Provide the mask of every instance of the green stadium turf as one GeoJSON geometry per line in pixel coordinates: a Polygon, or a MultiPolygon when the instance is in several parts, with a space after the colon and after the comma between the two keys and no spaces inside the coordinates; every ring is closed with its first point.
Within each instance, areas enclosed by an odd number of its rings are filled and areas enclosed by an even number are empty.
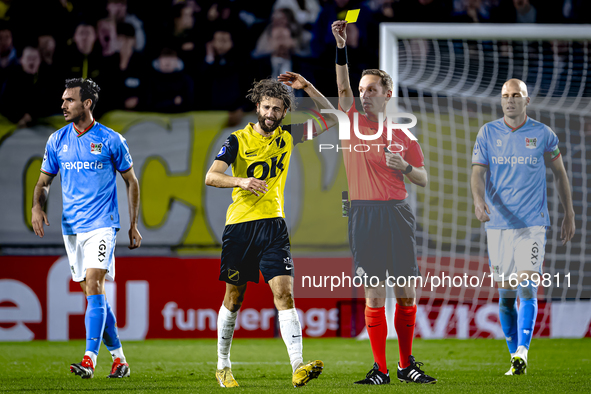
{"type": "MultiPolygon", "coordinates": [[[[356,386],[351,382],[363,378],[373,364],[369,341],[338,339],[305,339],[304,344],[305,359],[322,359],[325,364],[324,373],[306,387],[297,389],[309,393],[350,393],[394,391],[407,393],[424,392],[451,393],[465,392],[476,393],[502,393],[591,392],[591,339],[534,339],[527,376],[503,376],[509,367],[509,357],[504,340],[415,340],[414,351],[417,360],[425,363],[424,370],[439,379],[438,384],[426,386],[402,383],[394,378],[390,385],[374,387],[356,386]]],[[[139,393],[148,392],[184,392],[191,393],[222,392],[215,380],[216,340],[149,340],[144,342],[125,342],[124,347],[131,369],[131,377],[119,380],[106,379],[111,363],[110,354],[102,347],[94,380],[83,380],[69,372],[69,363],[80,361],[84,348],[84,341],[58,342],[0,343],[0,392],[102,392],[106,391],[139,393]]],[[[256,393],[293,392],[291,385],[291,371],[282,339],[247,340],[239,339],[234,341],[231,354],[234,375],[241,386],[232,391],[256,393]]],[[[395,371],[398,354],[397,341],[388,341],[387,353],[391,370],[395,371]]]]}

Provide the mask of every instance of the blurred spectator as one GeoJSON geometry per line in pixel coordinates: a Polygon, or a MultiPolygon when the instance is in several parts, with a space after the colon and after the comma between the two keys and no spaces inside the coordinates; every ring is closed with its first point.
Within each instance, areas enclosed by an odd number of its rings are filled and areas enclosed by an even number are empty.
{"type": "Polygon", "coordinates": [[[271,32],[274,27],[285,27],[289,29],[294,40],[294,53],[300,56],[307,56],[311,55],[311,50],[310,43],[312,36],[310,32],[303,29],[301,25],[296,21],[293,11],[287,8],[281,8],[274,11],[271,18],[271,24],[267,26],[263,33],[258,40],[256,47],[252,54],[254,58],[270,55],[273,50],[271,43],[271,32]]]}
{"type": "Polygon", "coordinates": [[[197,93],[205,98],[203,107],[206,109],[223,110],[235,110],[241,105],[240,76],[241,60],[234,57],[232,34],[226,29],[221,29],[214,32],[212,40],[206,44],[206,54],[204,67],[202,67],[202,74],[207,76],[206,87],[197,93]]]}
{"type": "Polygon", "coordinates": [[[143,27],[143,22],[135,15],[128,14],[127,9],[127,0],[107,0],[107,7],[108,17],[113,20],[115,24],[124,22],[132,25],[135,30],[136,43],[134,49],[140,53],[144,50],[146,43],[145,33],[143,27]]]}
{"type": "Polygon", "coordinates": [[[173,6],[173,36],[179,39],[179,49],[186,51],[191,51],[195,48],[194,37],[189,37],[192,35],[195,23],[194,16],[194,7],[182,3],[180,3],[173,6]]]}
{"type": "MultiPolygon", "coordinates": [[[[490,9],[498,6],[500,1],[501,0],[481,0],[480,5],[478,11],[484,19],[488,20],[490,17],[490,9]]],[[[453,15],[457,15],[462,13],[466,10],[468,3],[466,0],[453,0],[453,15]]]]}
{"type": "Polygon", "coordinates": [[[134,51],[135,45],[135,29],[131,24],[121,23],[117,25],[117,34],[116,39],[118,44],[119,52],[114,55],[114,59],[116,67],[108,82],[109,89],[103,89],[111,101],[113,108],[129,110],[144,110],[147,104],[146,100],[148,80],[149,79],[148,70],[142,55],[134,51]]]}
{"type": "MultiPolygon", "coordinates": [[[[110,73],[114,70],[113,56],[106,58],[102,56],[100,46],[97,42],[97,35],[94,27],[86,22],[81,22],[76,28],[71,43],[61,55],[57,67],[61,74],[61,79],[74,78],[91,78],[101,87],[107,83],[110,73]]],[[[110,100],[101,100],[101,105],[97,106],[93,114],[98,117],[112,108],[110,100]]]]}
{"type": "Polygon", "coordinates": [[[74,78],[79,77],[86,78],[90,77],[98,83],[100,78],[101,68],[103,63],[99,46],[95,45],[97,37],[95,27],[86,22],[81,22],[75,29],[71,44],[68,47],[65,54],[60,57],[60,68],[65,74],[64,78],[74,78]]]}
{"type": "Polygon", "coordinates": [[[0,96],[0,109],[2,114],[12,122],[17,124],[19,128],[30,126],[37,118],[57,113],[60,111],[60,104],[56,97],[56,80],[47,78],[40,76],[39,71],[41,63],[41,56],[38,49],[31,46],[27,46],[23,49],[19,61],[21,65],[14,67],[4,84],[0,96]]]}
{"type": "Polygon", "coordinates": [[[476,23],[485,22],[489,19],[485,9],[483,10],[482,4],[482,0],[463,0],[462,5],[463,7],[459,11],[454,13],[452,18],[454,22],[463,23],[476,23]]]}
{"type": "Polygon", "coordinates": [[[38,48],[41,56],[42,62],[42,66],[45,65],[52,66],[54,62],[54,56],[56,48],[56,41],[53,35],[48,33],[44,32],[38,35],[38,48]]]}
{"type": "Polygon", "coordinates": [[[155,71],[153,78],[151,78],[150,95],[150,107],[153,111],[169,113],[176,113],[189,111],[193,109],[194,97],[194,91],[193,82],[187,73],[183,71],[184,65],[182,61],[174,50],[165,47],[157,59],[152,63],[155,71]]]}
{"type": "Polygon", "coordinates": [[[227,28],[219,27],[214,33],[211,41],[207,43],[205,60],[200,70],[200,75],[205,76],[196,94],[197,109],[214,110],[226,110],[231,112],[229,121],[229,125],[234,125],[240,122],[243,114],[243,109],[247,104],[245,97],[251,81],[245,72],[244,59],[235,49],[232,35],[227,28]]]}
{"type": "Polygon", "coordinates": [[[560,2],[539,2],[535,3],[529,0],[501,0],[499,6],[491,10],[491,16],[490,21],[497,23],[558,23],[563,22],[562,13],[560,7],[560,2]]]}
{"type": "Polygon", "coordinates": [[[195,28],[195,7],[189,4],[184,3],[180,3],[173,6],[172,11],[172,42],[179,56],[184,62],[186,70],[194,70],[203,57],[205,41],[200,38],[205,33],[199,34],[195,28]]]}
{"type": "Polygon", "coordinates": [[[111,56],[117,52],[117,36],[116,23],[111,19],[105,18],[98,21],[96,30],[99,42],[101,46],[101,53],[103,57],[107,57],[111,56]]]}
{"type": "Polygon", "coordinates": [[[563,0],[561,9],[563,17],[565,22],[578,23],[584,23],[586,24],[591,23],[591,1],[587,0],[563,0]]]}
{"type": "Polygon", "coordinates": [[[41,63],[41,57],[40,53],[38,49],[30,46],[26,46],[23,50],[20,60],[20,64],[24,72],[30,75],[36,75],[39,71],[41,63]]]}
{"type": "Polygon", "coordinates": [[[0,83],[3,82],[6,72],[10,67],[18,64],[18,62],[16,50],[13,45],[13,40],[12,31],[6,21],[0,21],[0,71],[2,71],[2,77],[0,77],[0,83]]]}
{"type": "Polygon", "coordinates": [[[40,77],[44,83],[41,86],[47,87],[47,92],[45,92],[48,96],[47,101],[51,103],[51,109],[41,116],[45,116],[49,114],[60,113],[60,108],[55,103],[59,104],[59,96],[58,96],[63,89],[64,80],[55,63],[56,40],[53,35],[47,32],[41,31],[37,38],[37,48],[41,57],[41,64],[39,68],[39,73],[40,77]]]}
{"type": "Polygon", "coordinates": [[[271,29],[269,45],[271,50],[271,55],[261,59],[262,61],[260,64],[266,65],[263,69],[269,75],[273,78],[275,78],[287,71],[293,71],[301,74],[298,65],[300,62],[300,56],[294,55],[296,44],[292,31],[289,28],[278,26],[271,29]]]}
{"type": "Polygon", "coordinates": [[[236,48],[240,48],[241,52],[248,53],[253,49],[257,39],[264,28],[264,19],[256,16],[252,12],[261,12],[268,15],[272,5],[273,0],[241,1],[243,2],[228,0],[218,0],[211,3],[211,7],[204,9],[203,18],[200,22],[201,29],[200,34],[207,34],[216,28],[213,26],[220,25],[231,26],[234,40],[234,44],[236,48]],[[264,7],[265,3],[270,3],[268,8],[264,7]],[[262,26],[260,29],[256,26],[262,26]]]}
{"type": "MultiPolygon", "coordinates": [[[[306,59],[294,53],[296,42],[291,31],[286,27],[282,27],[278,26],[271,29],[271,39],[269,44],[273,50],[269,56],[262,57],[253,62],[254,69],[250,73],[257,80],[271,77],[276,78],[281,74],[287,71],[292,71],[304,75],[310,82],[314,83],[314,75],[312,67],[307,63],[306,59]]],[[[302,96],[301,90],[297,90],[293,92],[298,97],[302,96]]]]}
{"type": "Polygon", "coordinates": [[[321,9],[318,0],[276,0],[274,7],[274,11],[285,8],[290,9],[293,13],[297,22],[302,26],[312,26],[316,21],[321,9]]]}
{"type": "Polygon", "coordinates": [[[211,22],[216,22],[218,23],[224,21],[228,21],[232,15],[232,11],[230,7],[230,1],[215,1],[211,3],[211,5],[207,11],[207,19],[211,22]]]}
{"type": "Polygon", "coordinates": [[[512,0],[516,10],[516,14],[515,23],[535,23],[537,20],[537,9],[531,5],[529,0],[512,0]]]}

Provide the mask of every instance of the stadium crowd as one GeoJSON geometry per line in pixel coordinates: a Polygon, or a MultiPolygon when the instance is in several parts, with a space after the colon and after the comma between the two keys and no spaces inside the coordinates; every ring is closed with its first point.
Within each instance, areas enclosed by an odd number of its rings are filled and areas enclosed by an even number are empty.
{"type": "Polygon", "coordinates": [[[330,23],[344,18],[347,10],[361,8],[359,21],[348,26],[347,36],[352,80],[358,80],[363,69],[378,67],[379,22],[533,23],[591,23],[591,2],[583,0],[538,1],[534,0],[241,0],[95,0],[0,0],[0,114],[20,127],[31,126],[39,118],[60,113],[60,95],[66,78],[90,77],[102,87],[101,101],[96,110],[98,116],[113,109],[173,113],[195,110],[226,110],[239,119],[244,111],[252,110],[251,104],[244,98],[253,80],[278,75],[288,70],[302,74],[327,96],[336,96],[336,86],[330,65],[334,62],[335,50],[330,23]]]}

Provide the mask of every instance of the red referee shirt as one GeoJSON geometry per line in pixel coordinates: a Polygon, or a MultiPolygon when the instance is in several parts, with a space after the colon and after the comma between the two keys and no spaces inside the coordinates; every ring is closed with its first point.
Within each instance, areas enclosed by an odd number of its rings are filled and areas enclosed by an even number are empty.
{"type": "MultiPolygon", "coordinates": [[[[389,168],[386,164],[384,146],[376,146],[371,144],[383,144],[390,147],[391,152],[396,149],[391,144],[396,144],[397,150],[402,149],[399,153],[412,167],[424,167],[424,156],[418,142],[412,140],[401,130],[393,130],[392,135],[393,141],[387,141],[387,134],[386,121],[384,124],[381,137],[375,140],[360,140],[353,131],[354,123],[354,113],[358,113],[354,103],[347,113],[351,122],[350,140],[342,140],[341,143],[348,182],[350,200],[376,200],[381,201],[405,199],[408,195],[405,187],[404,176],[401,171],[389,168]]],[[[378,129],[378,123],[370,121],[366,115],[358,114],[359,133],[366,135],[375,135],[378,129]]],[[[343,110],[340,104],[338,109],[343,110]]]]}

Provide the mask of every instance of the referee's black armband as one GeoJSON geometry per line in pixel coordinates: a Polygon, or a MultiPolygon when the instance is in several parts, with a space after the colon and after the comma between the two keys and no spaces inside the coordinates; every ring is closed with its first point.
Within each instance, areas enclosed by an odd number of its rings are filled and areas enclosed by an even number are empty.
{"type": "Polygon", "coordinates": [[[347,47],[345,46],[342,48],[338,48],[338,46],[337,45],[336,54],[336,64],[339,65],[346,65],[348,64],[347,53],[347,47]]]}

